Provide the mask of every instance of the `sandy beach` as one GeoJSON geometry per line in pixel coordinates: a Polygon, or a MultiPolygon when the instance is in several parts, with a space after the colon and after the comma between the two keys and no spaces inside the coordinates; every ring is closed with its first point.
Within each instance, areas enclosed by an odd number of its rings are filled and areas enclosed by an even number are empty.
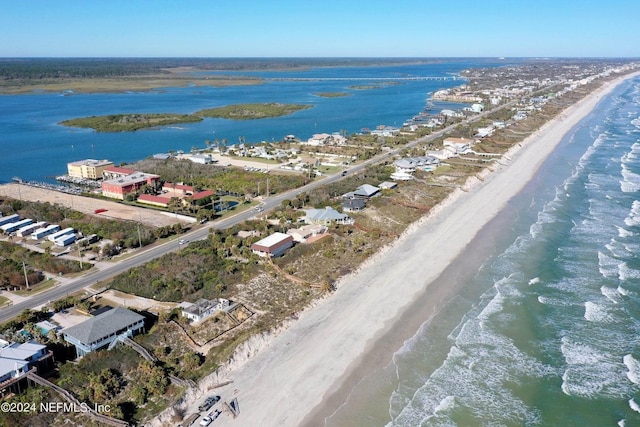
{"type": "MultiPolygon", "coordinates": [[[[401,328],[407,329],[426,321],[436,313],[442,302],[450,299],[455,291],[440,280],[443,272],[455,270],[452,265],[471,244],[477,245],[483,230],[507,205],[508,201],[523,189],[569,130],[592,111],[600,99],[628,76],[608,83],[580,102],[570,107],[506,154],[501,163],[483,172],[481,178],[471,177],[464,190],[457,190],[426,217],[412,226],[395,242],[372,258],[356,272],[342,279],[335,293],[300,315],[300,319],[263,344],[255,356],[224,374],[213,375],[217,381],[232,380],[231,384],[215,390],[225,401],[237,397],[241,413],[236,419],[225,413],[215,423],[221,426],[273,426],[324,425],[324,418],[332,413],[346,398],[353,385],[372,366],[384,363],[407,337],[392,332],[401,328]],[[402,325],[417,301],[429,301],[420,309],[420,317],[402,325]]],[[[258,351],[255,347],[244,347],[244,355],[258,351]]],[[[194,406],[192,401],[186,412],[192,414],[194,406]]]]}

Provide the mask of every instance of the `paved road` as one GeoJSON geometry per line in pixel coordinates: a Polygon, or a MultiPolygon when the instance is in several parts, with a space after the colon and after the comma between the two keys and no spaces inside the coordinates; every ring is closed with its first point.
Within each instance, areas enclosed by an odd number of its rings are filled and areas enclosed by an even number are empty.
{"type": "MultiPolygon", "coordinates": [[[[31,309],[74,293],[85,287],[110,278],[165,254],[169,252],[179,250],[179,245],[177,239],[160,245],[148,247],[126,259],[112,263],[105,267],[86,274],[65,284],[35,295],[22,302],[0,309],[0,323],[6,322],[19,314],[26,309],[31,309]]],[[[482,113],[421,138],[415,140],[399,148],[388,151],[349,168],[347,176],[362,170],[369,165],[373,164],[400,153],[401,149],[414,147],[419,144],[433,140],[446,134],[458,125],[472,123],[496,111],[513,106],[518,101],[513,101],[482,113]]],[[[325,185],[344,179],[341,173],[327,176],[301,187],[265,199],[261,206],[265,212],[280,207],[283,200],[290,199],[303,192],[308,192],[325,185]]],[[[211,228],[220,229],[225,229],[249,219],[258,213],[254,210],[248,210],[221,220],[210,223],[206,226],[182,235],[181,238],[189,241],[205,239],[211,228]]]]}

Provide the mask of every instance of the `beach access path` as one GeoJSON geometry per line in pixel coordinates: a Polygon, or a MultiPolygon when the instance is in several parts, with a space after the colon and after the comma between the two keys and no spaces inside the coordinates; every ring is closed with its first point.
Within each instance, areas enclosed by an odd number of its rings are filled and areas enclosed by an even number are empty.
{"type": "MultiPolygon", "coordinates": [[[[395,242],[370,259],[356,272],[342,279],[335,293],[306,311],[287,329],[269,340],[257,354],[227,376],[232,383],[209,393],[220,394],[225,402],[237,397],[241,413],[235,419],[225,413],[215,423],[219,426],[273,426],[324,425],[324,419],[335,407],[324,402],[343,386],[350,373],[362,363],[374,363],[363,356],[376,347],[377,340],[389,330],[414,299],[428,291],[430,286],[475,237],[533,177],[567,132],[592,111],[600,99],[630,75],[607,83],[587,97],[567,109],[505,155],[502,162],[508,165],[492,165],[497,170],[483,172],[483,180],[471,178],[465,190],[457,190],[426,217],[412,226],[395,242]]],[[[434,295],[432,311],[436,312],[443,295],[434,295]]],[[[186,414],[194,412],[195,401],[189,403],[186,414]]],[[[152,423],[157,426],[162,425],[162,417],[152,423]]]]}

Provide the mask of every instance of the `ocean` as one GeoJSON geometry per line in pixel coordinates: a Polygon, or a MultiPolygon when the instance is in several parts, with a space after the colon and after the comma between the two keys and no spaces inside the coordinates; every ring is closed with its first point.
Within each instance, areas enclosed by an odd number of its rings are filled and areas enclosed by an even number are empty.
{"type": "Polygon", "coordinates": [[[469,276],[455,296],[394,353],[387,365],[362,379],[353,389],[343,405],[325,421],[329,426],[640,426],[640,154],[640,77],[621,84],[566,136],[531,183],[509,203],[509,208],[490,225],[493,242],[487,258],[469,276]]]}
{"type": "MultiPolygon", "coordinates": [[[[160,153],[206,147],[205,141],[227,140],[228,145],[237,144],[242,136],[248,144],[279,141],[291,133],[304,141],[316,133],[359,132],[364,128],[374,129],[378,125],[398,126],[424,109],[429,94],[436,90],[463,84],[465,80],[455,79],[462,70],[475,67],[494,67],[518,61],[448,59],[425,63],[390,64],[363,66],[311,68],[293,71],[200,72],[199,75],[238,74],[264,78],[264,84],[248,86],[163,88],[142,92],[79,94],[66,92],[0,95],[0,183],[7,182],[16,176],[26,180],[55,182],[54,177],[66,173],[68,162],[89,158],[111,160],[116,164],[133,162],[160,153]],[[314,107],[284,117],[239,121],[209,118],[197,123],[180,124],[130,132],[110,133],[97,133],[91,130],[65,127],[58,123],[64,120],[86,116],[129,113],[193,113],[202,109],[241,103],[267,103],[272,102],[306,104],[314,107]],[[343,92],[349,96],[330,98],[318,96],[321,92],[343,92]],[[430,76],[439,79],[422,79],[430,76]]],[[[461,108],[465,105],[437,102],[434,109],[461,108]]]]}

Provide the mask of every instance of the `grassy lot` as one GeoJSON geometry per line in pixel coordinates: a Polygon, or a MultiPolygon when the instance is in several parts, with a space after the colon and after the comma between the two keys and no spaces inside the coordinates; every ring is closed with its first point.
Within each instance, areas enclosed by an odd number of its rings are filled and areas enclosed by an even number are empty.
{"type": "Polygon", "coordinates": [[[33,295],[52,288],[56,285],[55,279],[48,279],[41,282],[34,286],[31,286],[30,289],[23,289],[12,292],[15,294],[21,296],[28,296],[33,295]]]}

